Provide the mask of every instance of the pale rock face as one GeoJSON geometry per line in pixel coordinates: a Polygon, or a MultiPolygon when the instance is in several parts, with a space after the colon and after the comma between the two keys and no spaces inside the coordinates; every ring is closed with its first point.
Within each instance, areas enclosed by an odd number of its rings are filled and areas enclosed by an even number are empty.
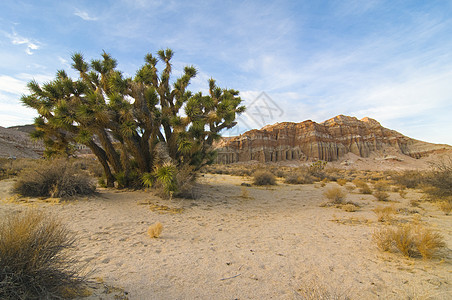
{"type": "Polygon", "coordinates": [[[418,141],[407,137],[395,131],[383,127],[375,120],[367,117],[360,120],[354,117],[339,115],[322,123],[318,123],[308,120],[300,123],[286,122],[266,126],[259,130],[251,130],[237,137],[223,139],[215,145],[218,154],[217,163],[227,163],[253,161],[264,162],[274,162],[290,160],[315,160],[334,161],[350,152],[361,157],[367,157],[374,151],[381,150],[387,147],[393,147],[403,154],[416,158],[426,155],[434,151],[445,149],[452,149],[451,146],[434,144],[418,141]]]}

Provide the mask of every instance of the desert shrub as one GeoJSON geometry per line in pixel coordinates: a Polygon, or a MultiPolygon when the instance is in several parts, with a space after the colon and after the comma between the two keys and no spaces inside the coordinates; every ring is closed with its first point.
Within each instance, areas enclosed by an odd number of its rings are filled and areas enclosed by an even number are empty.
{"type": "Polygon", "coordinates": [[[345,191],[338,187],[332,187],[328,189],[323,193],[325,197],[331,201],[333,203],[338,204],[342,204],[344,201],[347,195],[345,191]]]}
{"type": "Polygon", "coordinates": [[[420,171],[412,170],[406,170],[404,171],[392,174],[391,177],[395,184],[403,186],[406,188],[416,188],[417,186],[425,181],[425,177],[420,171]]]}
{"type": "Polygon", "coordinates": [[[355,179],[354,181],[353,179],[353,184],[358,188],[360,193],[365,194],[372,194],[372,191],[367,183],[359,179],[355,179]]]}
{"type": "Polygon", "coordinates": [[[381,222],[392,222],[394,218],[394,214],[396,214],[396,211],[394,207],[393,206],[389,206],[381,207],[383,206],[378,206],[373,210],[377,216],[378,221],[381,222]]]}
{"type": "Polygon", "coordinates": [[[383,191],[381,192],[389,191],[390,189],[390,182],[386,180],[377,180],[374,185],[374,189],[377,191],[383,191]]]}
{"type": "Polygon", "coordinates": [[[304,167],[300,167],[300,168],[295,169],[290,172],[285,173],[285,183],[292,184],[310,184],[314,183],[315,179],[310,173],[308,168],[304,167]]]}
{"type": "Polygon", "coordinates": [[[442,236],[440,234],[420,225],[406,224],[395,228],[386,227],[373,233],[373,238],[377,245],[382,251],[399,252],[408,257],[422,257],[426,259],[431,258],[446,246],[442,236]]]}
{"type": "Polygon", "coordinates": [[[434,198],[443,198],[452,196],[452,159],[450,156],[447,160],[445,159],[439,162],[432,165],[432,171],[426,175],[426,183],[431,187],[425,192],[434,198]]]}
{"type": "Polygon", "coordinates": [[[270,172],[265,170],[259,170],[253,173],[253,184],[258,185],[275,185],[276,183],[276,179],[273,173],[270,172]]]}
{"type": "Polygon", "coordinates": [[[157,195],[163,198],[181,197],[186,198],[195,198],[194,191],[195,173],[191,167],[187,165],[178,169],[174,164],[167,162],[160,166],[156,166],[153,173],[144,173],[141,177],[141,183],[145,186],[153,188],[157,195]]]}
{"type": "Polygon", "coordinates": [[[32,168],[24,170],[20,175],[13,189],[14,192],[23,196],[36,197],[69,197],[79,195],[88,195],[94,193],[95,189],[95,186],[87,173],[77,169],[68,161],[61,159],[43,163],[32,168]]]}
{"type": "Polygon", "coordinates": [[[438,202],[438,205],[441,210],[447,215],[449,215],[452,210],[452,198],[448,198],[438,202]]]}
{"type": "Polygon", "coordinates": [[[387,192],[380,190],[378,190],[374,192],[373,195],[378,201],[387,201],[389,197],[389,194],[387,192]]]}
{"type": "Polygon", "coordinates": [[[67,294],[68,288],[71,292],[72,296],[76,296],[81,289],[83,281],[79,274],[80,270],[74,267],[76,260],[69,255],[75,240],[74,236],[56,219],[41,212],[31,210],[26,212],[8,216],[0,222],[0,299],[55,299],[67,294]]]}
{"type": "Polygon", "coordinates": [[[321,180],[327,177],[326,173],[324,170],[327,164],[327,162],[325,161],[319,161],[321,160],[314,162],[308,167],[309,174],[319,180],[321,180]]]}
{"type": "Polygon", "coordinates": [[[354,212],[358,210],[359,208],[360,207],[355,204],[351,203],[348,203],[344,205],[343,204],[342,209],[345,210],[347,212],[354,212]]]}
{"type": "Polygon", "coordinates": [[[18,176],[21,171],[25,169],[30,168],[38,164],[39,164],[39,160],[27,158],[21,158],[13,160],[11,159],[5,158],[1,158],[0,161],[0,180],[13,177],[18,176]]]}
{"type": "Polygon", "coordinates": [[[342,178],[337,179],[336,181],[340,186],[344,186],[347,182],[347,180],[342,178]]]}

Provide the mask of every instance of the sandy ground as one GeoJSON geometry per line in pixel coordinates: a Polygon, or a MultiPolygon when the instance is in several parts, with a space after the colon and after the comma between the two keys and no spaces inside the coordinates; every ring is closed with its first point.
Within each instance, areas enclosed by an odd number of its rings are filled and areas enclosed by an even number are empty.
{"type": "MultiPolygon", "coordinates": [[[[413,296],[419,299],[451,299],[452,254],[449,249],[441,258],[425,261],[421,259],[408,259],[396,254],[380,252],[372,241],[372,231],[383,226],[371,210],[380,204],[371,196],[350,192],[347,199],[362,205],[358,212],[346,212],[336,207],[319,207],[326,199],[322,194],[327,188],[338,184],[289,185],[281,183],[272,187],[242,187],[241,182],[250,182],[250,178],[207,174],[200,178],[197,190],[198,199],[190,200],[184,199],[162,200],[144,191],[118,191],[101,189],[97,196],[56,204],[31,199],[26,203],[9,202],[12,180],[0,181],[0,215],[22,210],[33,205],[59,216],[78,236],[76,255],[93,270],[89,278],[104,285],[118,288],[108,295],[102,288],[95,290],[90,299],[116,299],[126,295],[130,299],[301,299],[299,289],[317,286],[356,299],[401,299],[413,296]],[[159,220],[163,225],[163,232],[159,238],[150,239],[146,233],[148,227],[159,220]]],[[[419,210],[421,220],[442,233],[449,248],[452,248],[452,216],[447,216],[430,203],[422,203],[420,208],[411,208],[408,201],[418,199],[421,195],[410,190],[405,200],[395,193],[391,193],[391,205],[419,210]]],[[[409,220],[413,214],[401,215],[396,218],[409,220]]]]}

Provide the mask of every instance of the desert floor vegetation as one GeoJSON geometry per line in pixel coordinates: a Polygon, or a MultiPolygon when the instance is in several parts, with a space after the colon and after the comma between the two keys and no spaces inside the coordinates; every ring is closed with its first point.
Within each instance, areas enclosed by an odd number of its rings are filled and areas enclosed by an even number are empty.
{"type": "MultiPolygon", "coordinates": [[[[319,187],[319,179],[315,179],[316,184],[289,184],[283,182],[292,169],[280,169],[267,169],[281,178],[275,178],[279,185],[264,188],[252,185],[254,178],[250,176],[200,173],[196,187],[197,198],[160,197],[146,190],[120,190],[98,187],[97,193],[79,200],[53,204],[28,198],[16,202],[5,201],[11,197],[10,189],[14,184],[14,179],[0,180],[0,217],[15,214],[24,209],[24,204],[31,204],[67,220],[68,228],[77,233],[77,255],[82,263],[94,269],[87,280],[93,281],[102,277],[102,284],[91,289],[92,295],[88,299],[108,298],[106,292],[117,286],[118,293],[131,299],[143,299],[151,295],[156,298],[208,298],[214,295],[219,298],[247,298],[304,299],[302,295],[316,292],[342,299],[399,299],[404,297],[405,291],[399,287],[414,287],[423,295],[434,295],[439,299],[446,299],[450,286],[448,278],[452,258],[449,248],[452,243],[450,231],[450,216],[445,215],[437,204],[425,197],[421,189],[406,188],[406,198],[402,197],[392,188],[399,185],[391,181],[387,191],[392,202],[379,202],[373,195],[360,193],[357,189],[347,190],[353,179],[368,180],[368,185],[374,187],[381,180],[388,180],[387,174],[360,171],[336,170],[328,176],[324,187],[319,187]],[[405,226],[411,226],[411,236],[416,242],[407,245],[408,260],[398,246],[398,239],[388,240],[384,234],[389,230],[395,231],[405,226]],[[322,276],[313,286],[308,279],[314,267],[322,276]],[[347,196],[336,201],[337,192],[332,192],[331,200],[324,194],[334,188],[338,189],[347,196]],[[158,222],[165,227],[158,238],[153,238],[158,222]],[[336,181],[347,177],[347,183],[342,187],[336,181]],[[328,199],[329,209],[319,206],[328,199]],[[379,243],[389,245],[383,252],[379,243]],[[377,244],[376,234],[382,236],[377,244]],[[345,291],[334,287],[347,287],[345,291]],[[442,238],[436,239],[437,232],[442,238]],[[414,200],[416,207],[410,205],[414,200]]],[[[89,164],[76,164],[78,169],[90,170],[89,164]]],[[[331,172],[324,168],[325,175],[331,172]]]]}
{"type": "Polygon", "coordinates": [[[261,186],[262,185],[275,185],[276,183],[276,179],[275,175],[271,172],[266,170],[258,170],[253,173],[253,184],[261,186]]]}
{"type": "Polygon", "coordinates": [[[71,254],[70,250],[74,250],[75,237],[59,220],[52,216],[36,210],[29,210],[4,217],[0,223],[0,299],[50,299],[63,298],[86,295],[83,278],[81,274],[81,270],[76,267],[76,260],[71,254]]]}
{"type": "Polygon", "coordinates": [[[13,189],[14,192],[22,196],[35,197],[43,197],[62,198],[73,197],[79,195],[88,195],[93,194],[96,188],[92,179],[87,172],[77,168],[73,162],[63,159],[57,159],[40,164],[22,170],[18,177],[13,189]]]}

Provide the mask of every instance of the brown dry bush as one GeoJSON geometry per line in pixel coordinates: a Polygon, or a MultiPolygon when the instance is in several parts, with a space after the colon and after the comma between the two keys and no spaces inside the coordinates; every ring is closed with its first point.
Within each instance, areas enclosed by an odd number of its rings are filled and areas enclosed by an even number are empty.
{"type": "Polygon", "coordinates": [[[93,194],[95,190],[95,186],[87,173],[75,168],[71,162],[61,159],[59,160],[55,160],[49,163],[44,163],[29,169],[23,170],[13,188],[13,192],[23,196],[34,197],[70,197],[78,195],[86,195],[93,194]]]}
{"type": "Polygon", "coordinates": [[[440,209],[441,210],[447,215],[449,215],[451,213],[452,209],[452,198],[449,198],[438,202],[438,205],[440,209]]]}
{"type": "Polygon", "coordinates": [[[389,191],[390,189],[390,182],[386,180],[377,180],[374,185],[374,189],[377,191],[383,191],[381,192],[389,191]]]}
{"type": "Polygon", "coordinates": [[[347,180],[342,178],[337,179],[336,181],[340,186],[344,186],[347,182],[347,180]]]}
{"type": "Polygon", "coordinates": [[[393,206],[389,206],[381,207],[383,206],[378,206],[374,209],[373,210],[377,216],[378,221],[381,222],[391,222],[394,220],[394,216],[396,213],[397,212],[393,206]]]}
{"type": "Polygon", "coordinates": [[[257,171],[253,173],[253,179],[254,177],[253,184],[256,185],[276,185],[276,179],[274,174],[269,171],[265,170],[257,170],[257,171]]]}
{"type": "Polygon", "coordinates": [[[353,203],[348,203],[344,205],[342,205],[342,209],[346,211],[347,212],[356,212],[359,208],[359,206],[353,203]]]}
{"type": "Polygon", "coordinates": [[[308,169],[301,167],[303,168],[298,168],[290,172],[287,173],[285,179],[285,183],[292,184],[310,184],[314,183],[315,179],[310,173],[308,169]]]}
{"type": "Polygon", "coordinates": [[[391,177],[393,182],[398,185],[403,186],[406,188],[415,188],[420,184],[425,182],[425,175],[420,172],[421,171],[411,170],[406,170],[404,171],[392,174],[391,177]]]}
{"type": "Polygon", "coordinates": [[[420,225],[406,224],[396,228],[386,227],[374,232],[373,238],[377,245],[382,251],[399,252],[405,256],[410,257],[423,257],[425,260],[433,257],[446,247],[443,237],[440,234],[420,225]]]}
{"type": "Polygon", "coordinates": [[[449,159],[444,159],[438,163],[432,164],[432,171],[427,174],[426,177],[425,183],[431,187],[426,192],[433,198],[443,198],[452,197],[452,157],[447,158],[449,159]]]}
{"type": "Polygon", "coordinates": [[[69,289],[73,297],[83,292],[83,278],[79,275],[81,270],[75,267],[76,260],[69,255],[76,238],[56,219],[41,212],[32,210],[8,216],[0,224],[0,299],[51,299],[60,298],[67,295],[69,289]]]}
{"type": "Polygon", "coordinates": [[[363,194],[372,194],[372,191],[367,183],[359,179],[355,179],[354,181],[353,179],[353,185],[354,183],[356,187],[359,188],[359,192],[363,194]]]}
{"type": "Polygon", "coordinates": [[[345,199],[347,195],[345,191],[338,187],[332,187],[328,189],[322,194],[332,202],[332,203],[337,204],[343,204],[345,199]]]}
{"type": "Polygon", "coordinates": [[[18,175],[22,170],[38,165],[40,162],[40,160],[28,158],[21,158],[13,160],[12,159],[4,158],[0,158],[0,180],[14,177],[18,175]]]}
{"type": "Polygon", "coordinates": [[[387,192],[380,190],[378,190],[374,192],[373,195],[378,201],[387,201],[389,197],[389,194],[387,192]]]}

